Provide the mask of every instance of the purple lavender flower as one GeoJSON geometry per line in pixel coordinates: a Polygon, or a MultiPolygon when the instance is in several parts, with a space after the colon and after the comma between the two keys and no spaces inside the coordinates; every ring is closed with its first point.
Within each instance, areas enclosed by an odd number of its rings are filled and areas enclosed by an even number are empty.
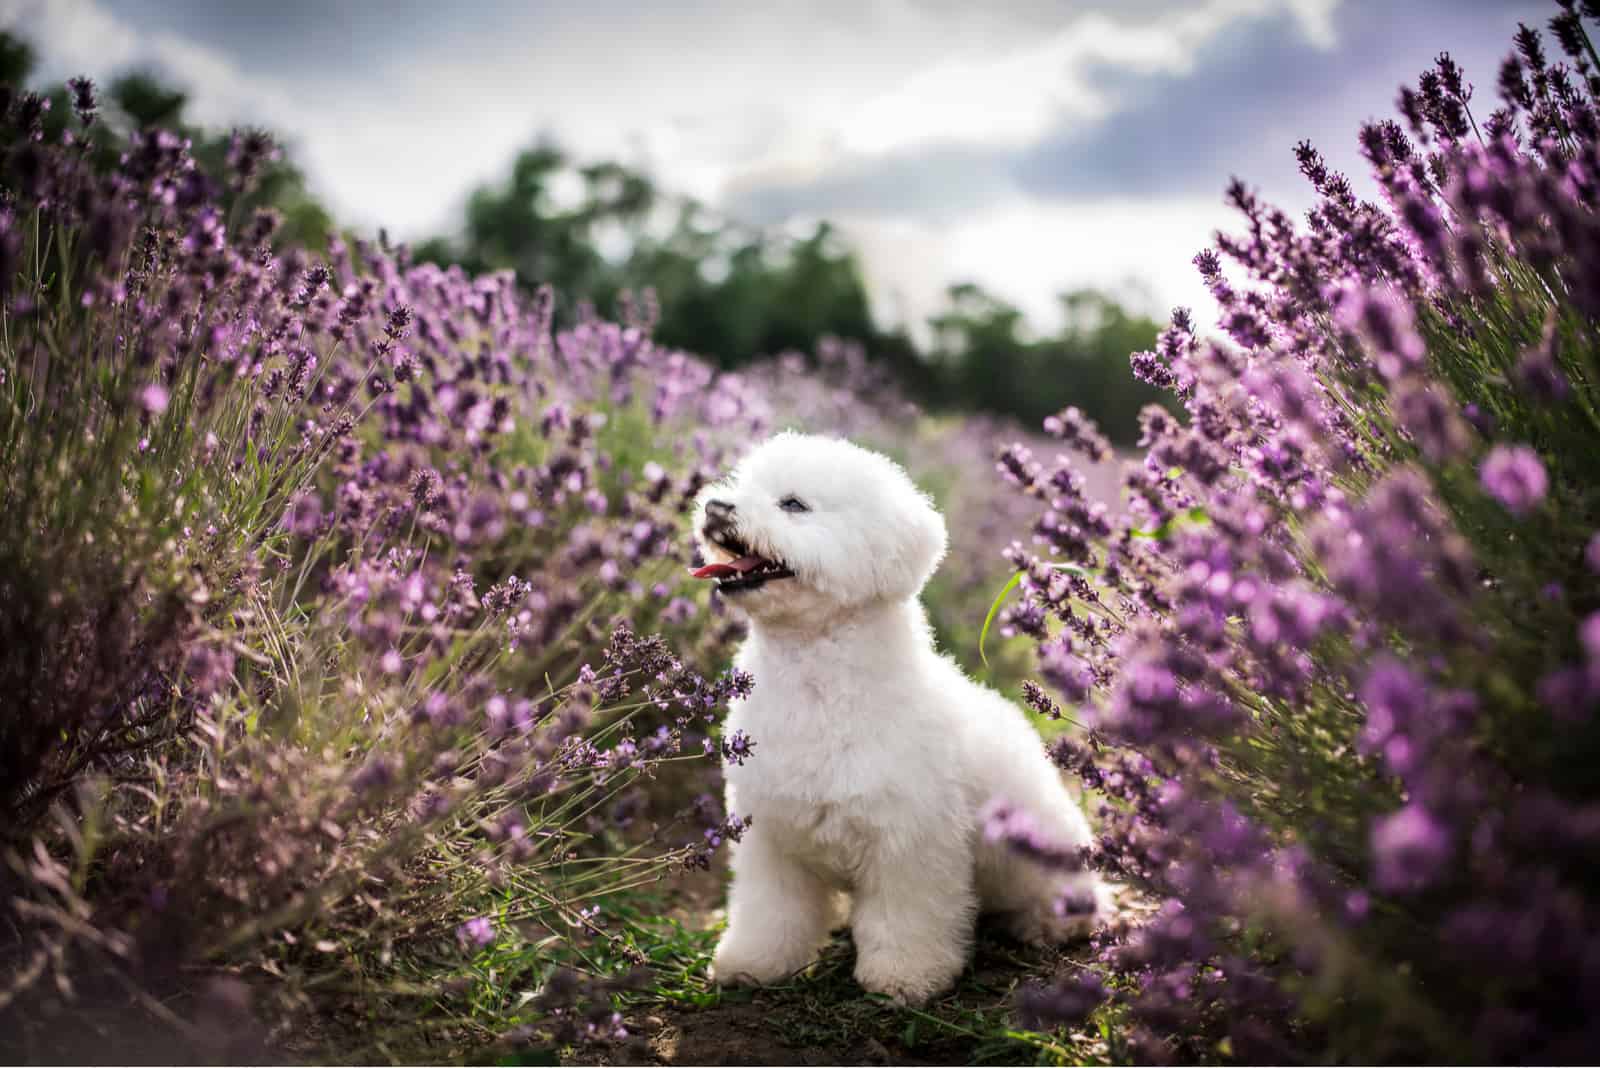
{"type": "Polygon", "coordinates": [[[1580,642],[1591,665],[1600,666],[1600,610],[1589,615],[1581,624],[1579,630],[1580,642]]]}
{"type": "Polygon", "coordinates": [[[1067,979],[1051,984],[1034,983],[1026,984],[1018,991],[1016,998],[1019,1024],[1026,1029],[1041,1031],[1080,1024],[1097,1008],[1108,1000],[1110,993],[1099,975],[1083,969],[1067,979]]]}
{"type": "Polygon", "coordinates": [[[1566,399],[1571,391],[1570,382],[1558,364],[1549,348],[1541,346],[1526,351],[1516,366],[1516,377],[1519,385],[1537,400],[1546,403],[1553,403],[1566,399]]]}
{"type": "Polygon", "coordinates": [[[1111,454],[1110,443],[1100,432],[1094,422],[1075,406],[1070,406],[1059,413],[1048,417],[1043,421],[1043,428],[1047,434],[1064,442],[1067,446],[1080,452],[1092,461],[1100,462],[1111,454]]]}
{"type": "Polygon", "coordinates": [[[1383,752],[1393,772],[1404,775],[1411,770],[1415,736],[1419,731],[1429,733],[1438,728],[1427,720],[1430,709],[1429,691],[1423,680],[1407,666],[1394,658],[1384,657],[1368,673],[1359,693],[1368,712],[1362,735],[1363,746],[1370,752],[1383,752]]]}
{"type": "Polygon", "coordinates": [[[380,793],[388,790],[395,783],[398,770],[395,759],[383,754],[372,754],[350,779],[351,788],[358,794],[365,794],[371,792],[380,793]]]}
{"type": "Polygon", "coordinates": [[[1084,859],[1080,851],[1052,840],[1045,834],[1034,817],[1002,798],[994,798],[986,805],[980,816],[983,837],[987,841],[1003,844],[1043,864],[1064,870],[1075,871],[1084,867],[1084,859]]]}
{"type": "Polygon", "coordinates": [[[1543,500],[1549,488],[1548,476],[1536,451],[1526,445],[1499,445],[1492,449],[1479,468],[1480,483],[1486,492],[1515,516],[1524,516],[1543,500]]]}
{"type": "Polygon", "coordinates": [[[168,390],[159,384],[153,383],[142,388],[138,395],[140,405],[143,410],[152,414],[158,414],[166,410],[170,397],[168,390]]]}
{"type": "Polygon", "coordinates": [[[324,515],[322,499],[318,494],[312,491],[303,491],[295,496],[290,502],[285,512],[282,522],[284,527],[299,536],[308,538],[316,536],[321,530],[324,515]]]}
{"type": "Polygon", "coordinates": [[[1414,314],[1409,304],[1388,291],[1351,289],[1343,296],[1337,308],[1338,320],[1343,326],[1364,336],[1374,349],[1378,369],[1385,379],[1393,380],[1420,368],[1426,354],[1425,345],[1416,331],[1414,314]]]}
{"type": "Polygon", "coordinates": [[[1470,432],[1453,404],[1437,390],[1421,384],[1408,383],[1397,387],[1393,402],[1397,421],[1411,436],[1424,456],[1432,463],[1443,464],[1463,454],[1470,445],[1470,432]]]}
{"type": "Polygon", "coordinates": [[[94,123],[97,115],[98,105],[95,82],[87,77],[74,77],[69,79],[66,84],[72,95],[73,108],[81,123],[86,127],[94,123]]]}
{"type": "MultiPolygon", "coordinates": [[[[1137,1023],[1138,1048],[1164,1057],[1202,1055],[1192,1036],[1226,1033],[1236,1056],[1282,1059],[1296,1014],[1326,1021],[1318,1000],[1298,1001],[1306,975],[1360,1001],[1373,989],[1346,966],[1413,975],[1429,1009],[1461,1036],[1458,1057],[1493,1048],[1506,1058],[1592,1046],[1594,1025],[1580,1022],[1581,953],[1595,929],[1587,866],[1567,843],[1592,801],[1578,754],[1600,702],[1600,621],[1571,561],[1600,573],[1591,502],[1568,475],[1593,451],[1593,384],[1556,342],[1577,339],[1600,312],[1600,260],[1591,249],[1599,205],[1600,77],[1576,3],[1563,2],[1555,32],[1571,65],[1548,63],[1537,32],[1524,26],[1500,79],[1507,105],[1488,117],[1471,113],[1472,82],[1447,54],[1399,99],[1402,122],[1371,122],[1359,138],[1385,202],[1367,203],[1306,144],[1295,152],[1319,199],[1302,230],[1237,181],[1226,192],[1246,226],[1194,260],[1235,346],[1187,344],[1134,358],[1137,375],[1174,393],[1187,418],[1146,420],[1143,465],[1126,479],[1131,515],[1093,533],[1067,513],[1075,489],[1012,452],[1006,474],[1047,505],[1030,526],[1038,546],[1094,569],[1093,602],[1041,572],[1018,545],[1006,550],[1033,613],[1042,679],[1072,656],[1091,664],[1096,686],[1083,700],[1094,743],[1056,742],[1051,755],[1106,798],[1091,861],[1172,905],[1104,960],[1129,981],[1114,994],[1137,1023]],[[1477,473],[1484,492],[1519,517],[1553,499],[1535,542],[1497,533],[1462,486],[1460,465],[1481,437],[1489,443],[1477,473]],[[1283,956],[1251,959],[1239,930],[1268,930],[1283,956]],[[1544,309],[1544,333],[1531,349],[1521,342],[1534,309],[1544,309]],[[1245,811],[1268,811],[1289,845],[1256,827],[1245,811]],[[1113,746],[1134,747],[1148,766],[1133,772],[1113,746]],[[1399,794],[1398,808],[1374,819],[1371,801],[1399,794]],[[1394,921],[1416,934],[1409,946],[1384,937],[1394,921]],[[1172,520],[1200,513],[1206,529],[1182,530],[1172,520]],[[1367,879],[1349,882],[1363,849],[1370,861],[1367,879]],[[1350,758],[1350,735],[1374,761],[1350,758]],[[1526,715],[1535,697],[1552,715],[1526,715]]],[[[1407,1042],[1408,1020],[1372,1016],[1374,1044],[1335,1027],[1329,1041],[1377,1051],[1407,1042]]],[[[1056,706],[1036,684],[1024,699],[1047,716],[1056,706]]],[[[1444,1057],[1456,1041],[1445,1032],[1418,1045],[1444,1057]]],[[[1027,842],[1026,826],[988,828],[1027,842]]]]}
{"type": "Polygon", "coordinates": [[[457,927],[456,936],[461,945],[466,948],[484,948],[494,943],[496,935],[492,921],[486,916],[480,916],[468,920],[457,927]]]}
{"type": "Polygon", "coordinates": [[[1375,881],[1379,888],[1389,893],[1409,893],[1425,888],[1440,878],[1453,853],[1450,832],[1426,808],[1414,802],[1376,822],[1372,834],[1372,847],[1375,860],[1375,881]]]}
{"type": "Polygon", "coordinates": [[[721,743],[721,755],[725,761],[741,766],[752,754],[755,744],[743,731],[734,731],[731,735],[724,737],[721,743]]]}
{"type": "Polygon", "coordinates": [[[1069,701],[1075,703],[1083,701],[1089,694],[1093,685],[1093,677],[1088,665],[1072,653],[1070,642],[1063,636],[1053,641],[1040,646],[1040,672],[1049,683],[1069,701]]]}

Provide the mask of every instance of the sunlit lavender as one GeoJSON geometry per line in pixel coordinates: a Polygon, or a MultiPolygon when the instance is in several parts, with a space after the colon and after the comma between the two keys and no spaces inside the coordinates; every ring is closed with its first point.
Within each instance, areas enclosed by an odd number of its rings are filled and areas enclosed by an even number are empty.
{"type": "Polygon", "coordinates": [[[1133,355],[1133,371],[1179,398],[1186,417],[1150,410],[1142,466],[1127,476],[1128,515],[1100,522],[1076,486],[1073,457],[1047,467],[1013,447],[999,469],[1045,511],[1007,552],[1026,574],[1012,624],[1038,638],[1043,687],[1027,691],[1040,710],[1083,720],[1088,733],[1055,744],[1057,761],[1102,796],[1095,864],[1151,893],[1162,905],[1148,926],[1102,938],[1095,970],[1031,992],[1022,1006],[1029,1020],[1073,1024],[1097,1006],[1124,1013],[1129,1056],[1189,1059],[1214,1048],[1244,1060],[1297,1060],[1312,1048],[1354,1060],[1553,1061],[1593,1056],[1600,939],[1592,858],[1600,828],[1592,764],[1600,697],[1593,458],[1600,440],[1593,315],[1600,265],[1593,257],[1600,80],[1588,28],[1570,7],[1551,22],[1560,61],[1537,31],[1524,28],[1497,75],[1505,106],[1484,114],[1448,54],[1399,97],[1400,118],[1365,125],[1359,139],[1385,202],[1361,202],[1309,143],[1298,148],[1300,167],[1322,200],[1301,224],[1263,203],[1241,182],[1228,191],[1244,227],[1195,259],[1222,312],[1223,339],[1207,340],[1180,311],[1153,352],[1133,355]]]}

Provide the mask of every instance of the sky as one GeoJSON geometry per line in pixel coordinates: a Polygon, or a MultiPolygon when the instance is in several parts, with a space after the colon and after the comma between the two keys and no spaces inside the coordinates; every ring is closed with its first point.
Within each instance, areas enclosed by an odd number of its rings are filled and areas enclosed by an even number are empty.
{"type": "Polygon", "coordinates": [[[1190,261],[1216,230],[1236,227],[1221,192],[1235,174],[1291,212],[1311,206],[1291,149],[1308,138],[1364,188],[1355,137],[1362,121],[1391,116],[1397,89],[1447,50],[1478,85],[1482,114],[1492,109],[1496,70],[1519,20],[1541,26],[1557,8],[1547,0],[977,0],[628,0],[425,2],[418,0],[0,0],[0,25],[33,41],[44,79],[85,73],[104,81],[129,68],[151,69],[191,91],[191,115],[209,125],[264,124],[285,139],[314,189],[342,223],[413,239],[452,229],[471,188],[504,175],[517,150],[545,137],[580,159],[616,159],[646,168],[663,184],[748,223],[800,229],[831,219],[859,250],[877,314],[886,323],[920,323],[952,282],[972,280],[1022,307],[1041,328],[1055,324],[1060,291],[1095,285],[1160,318],[1175,305],[1211,308],[1190,261]]]}

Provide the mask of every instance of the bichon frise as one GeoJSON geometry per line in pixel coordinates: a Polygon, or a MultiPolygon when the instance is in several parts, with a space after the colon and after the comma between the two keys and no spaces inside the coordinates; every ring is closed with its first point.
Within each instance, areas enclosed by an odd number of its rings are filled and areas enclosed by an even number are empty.
{"type": "Polygon", "coordinates": [[[849,922],[857,952],[856,978],[863,987],[915,1005],[950,987],[965,965],[978,911],[999,913],[1018,937],[1039,943],[1087,934],[1103,896],[1092,874],[1049,868],[982,834],[982,811],[998,799],[1029,815],[1042,835],[1068,851],[1089,844],[1091,831],[1021,711],[937,652],[918,595],[946,551],[946,526],[933,504],[893,461],[843,440],[784,433],[759,446],[725,479],[700,493],[694,527],[707,565],[696,571],[750,618],[751,632],[736,661],[757,680],[752,696],[733,705],[727,727],[748,733],[758,749],[748,764],[726,768],[727,809],[754,822],[733,849],[728,924],[714,955],[714,976],[725,982],[773,982],[812,963],[833,929],[849,922]]]}

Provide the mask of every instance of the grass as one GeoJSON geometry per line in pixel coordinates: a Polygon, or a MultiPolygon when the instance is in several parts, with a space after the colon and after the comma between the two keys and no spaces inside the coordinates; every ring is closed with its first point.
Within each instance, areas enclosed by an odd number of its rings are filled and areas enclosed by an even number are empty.
{"type": "MultiPolygon", "coordinates": [[[[1047,951],[1023,946],[981,923],[972,963],[953,991],[923,1007],[911,1008],[863,991],[853,978],[854,948],[847,933],[836,934],[818,961],[790,981],[760,988],[722,987],[706,978],[711,956],[721,929],[720,914],[705,906],[721,900],[725,876],[720,873],[668,881],[610,900],[605,909],[616,940],[589,953],[584,970],[620,976],[642,959],[651,972],[648,985],[612,994],[612,1007],[624,1017],[628,1040],[564,1047],[547,1042],[498,1043],[468,1056],[473,1063],[510,1065],[568,1063],[865,1063],[1106,1064],[1118,1061],[1114,1022],[1093,1017],[1082,1030],[1042,1034],[1017,1028],[1013,994],[1020,983],[1088,962],[1083,945],[1047,951]]],[[[479,955],[472,968],[473,992],[457,1006],[470,1008],[461,1023],[462,1033],[503,1034],[523,1021],[524,1009],[536,1000],[539,977],[550,972],[549,945],[532,941],[479,955]]]]}

